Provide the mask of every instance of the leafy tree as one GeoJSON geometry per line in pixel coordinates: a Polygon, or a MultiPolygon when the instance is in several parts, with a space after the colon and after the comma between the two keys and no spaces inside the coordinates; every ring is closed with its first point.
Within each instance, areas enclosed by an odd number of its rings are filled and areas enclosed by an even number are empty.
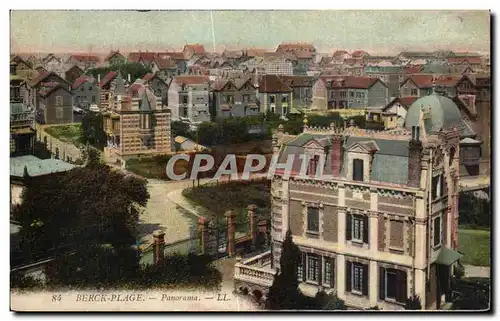
{"type": "Polygon", "coordinates": [[[406,303],[405,305],[405,309],[408,310],[421,310],[422,308],[421,301],[419,296],[413,296],[409,298],[408,298],[406,303]]]}
{"type": "Polygon", "coordinates": [[[288,230],[282,246],[282,252],[280,262],[280,268],[269,291],[268,298],[266,303],[269,309],[275,310],[288,309],[297,309],[302,301],[302,295],[298,287],[299,283],[298,278],[297,269],[301,259],[301,253],[298,247],[293,242],[291,231],[288,230]]]}
{"type": "Polygon", "coordinates": [[[13,216],[15,220],[21,223],[20,242],[21,249],[27,258],[46,253],[51,249],[57,253],[64,247],[83,247],[98,244],[111,244],[115,249],[128,246],[135,243],[134,230],[137,224],[141,206],[145,206],[149,197],[145,181],[134,176],[127,176],[103,164],[95,164],[91,166],[76,168],[70,171],[54,175],[26,179],[26,186],[22,195],[23,203],[13,208],[13,216]]]}
{"type": "Polygon", "coordinates": [[[106,144],[106,140],[107,140],[103,125],[103,115],[100,113],[96,113],[89,111],[84,115],[82,119],[80,128],[81,132],[81,136],[84,144],[89,143],[99,149],[103,149],[106,144]]]}
{"type": "Polygon", "coordinates": [[[173,136],[174,137],[178,136],[182,136],[188,138],[192,138],[193,135],[191,131],[190,132],[190,127],[188,123],[180,121],[173,121],[171,124],[171,129],[173,136]]]}
{"type": "Polygon", "coordinates": [[[476,193],[472,192],[461,192],[459,196],[459,224],[473,228],[481,227],[482,228],[491,228],[491,202],[489,198],[484,197],[480,197],[476,193]]]}
{"type": "Polygon", "coordinates": [[[346,310],[346,307],[344,301],[340,299],[335,295],[331,294],[327,294],[327,293],[323,291],[319,291],[316,295],[315,297],[317,308],[317,309],[326,310],[346,310]]]}
{"type": "Polygon", "coordinates": [[[211,122],[203,122],[198,126],[197,133],[192,133],[196,140],[197,139],[200,144],[209,146],[218,144],[220,142],[221,134],[220,128],[219,124],[211,122]]]}

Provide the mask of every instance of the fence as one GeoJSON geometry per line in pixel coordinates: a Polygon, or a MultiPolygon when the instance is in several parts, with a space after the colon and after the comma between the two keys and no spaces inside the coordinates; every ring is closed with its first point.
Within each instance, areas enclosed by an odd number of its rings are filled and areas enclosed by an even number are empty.
{"type": "MultiPolygon", "coordinates": [[[[195,236],[168,244],[164,244],[163,255],[165,257],[176,253],[179,254],[197,254],[201,252],[200,241],[199,236],[195,236]]],[[[154,264],[155,260],[155,243],[153,243],[142,251],[140,262],[141,265],[150,265],[154,264]]]]}

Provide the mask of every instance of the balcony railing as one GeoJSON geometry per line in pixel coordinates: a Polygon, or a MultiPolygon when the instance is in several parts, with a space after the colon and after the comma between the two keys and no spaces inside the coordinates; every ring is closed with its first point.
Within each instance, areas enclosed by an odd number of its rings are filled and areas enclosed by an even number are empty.
{"type": "Polygon", "coordinates": [[[11,114],[10,119],[10,123],[11,127],[17,127],[34,126],[34,114],[31,112],[25,112],[21,113],[11,114]]]}
{"type": "Polygon", "coordinates": [[[241,281],[246,282],[257,284],[267,287],[270,287],[272,284],[277,271],[271,268],[271,251],[268,251],[251,258],[235,264],[234,279],[241,281]]]}

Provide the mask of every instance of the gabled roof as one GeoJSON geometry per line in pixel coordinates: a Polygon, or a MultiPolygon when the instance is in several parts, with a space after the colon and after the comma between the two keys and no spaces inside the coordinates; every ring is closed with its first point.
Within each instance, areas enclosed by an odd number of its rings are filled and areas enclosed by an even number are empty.
{"type": "Polygon", "coordinates": [[[17,177],[23,177],[25,168],[27,169],[28,175],[32,177],[46,175],[54,173],[67,171],[72,169],[76,166],[57,159],[47,159],[43,160],[36,157],[32,155],[25,155],[27,156],[11,157],[10,160],[10,175],[17,177]]]}
{"type": "Polygon", "coordinates": [[[382,109],[382,111],[386,111],[388,109],[396,103],[398,103],[402,106],[407,110],[419,97],[415,96],[410,96],[406,97],[397,97],[392,100],[389,104],[382,109]]]}
{"type": "Polygon", "coordinates": [[[337,57],[345,54],[347,54],[349,53],[345,50],[337,50],[333,52],[333,57],[337,57]]]}
{"type": "Polygon", "coordinates": [[[385,87],[387,85],[379,79],[374,77],[345,76],[325,76],[319,78],[326,83],[330,88],[343,88],[364,89],[368,89],[376,83],[380,81],[385,87]]]}
{"type": "Polygon", "coordinates": [[[86,82],[91,82],[92,84],[95,80],[93,77],[84,75],[82,75],[79,77],[73,82],[72,87],[73,90],[76,89],[86,82]]]}
{"type": "Polygon", "coordinates": [[[203,45],[199,44],[189,44],[184,46],[183,51],[184,53],[186,50],[190,50],[193,52],[197,55],[204,55],[205,53],[205,49],[203,45]]]}
{"type": "Polygon", "coordinates": [[[157,74],[149,73],[145,75],[144,75],[142,79],[147,83],[148,82],[155,78],[159,80],[165,84],[166,85],[168,84],[160,77],[157,74]]]}
{"type": "Polygon", "coordinates": [[[314,82],[314,77],[312,76],[280,76],[281,80],[287,85],[292,88],[297,87],[312,87],[314,82]]]}
{"type": "Polygon", "coordinates": [[[460,57],[454,56],[456,57],[449,57],[447,58],[447,62],[451,64],[460,64],[464,63],[475,64],[481,64],[482,62],[481,58],[479,57],[460,57]]]}
{"type": "Polygon", "coordinates": [[[365,51],[361,50],[357,50],[357,51],[352,52],[351,57],[356,58],[361,58],[365,55],[367,55],[369,54],[365,51]]]}
{"type": "Polygon", "coordinates": [[[59,62],[61,62],[61,59],[55,56],[55,55],[51,53],[49,54],[42,59],[43,62],[46,62],[52,59],[55,59],[59,62]]]}
{"type": "Polygon", "coordinates": [[[292,89],[288,86],[276,75],[264,75],[259,81],[259,89],[258,87],[259,92],[268,93],[286,92],[287,93],[292,91],[292,89]]]}
{"type": "Polygon", "coordinates": [[[16,55],[11,58],[11,63],[14,62],[17,64],[21,63],[21,62],[25,64],[28,68],[32,68],[32,64],[28,61],[24,59],[20,56],[18,55],[16,55]]]}
{"type": "Polygon", "coordinates": [[[186,60],[186,59],[183,52],[163,52],[158,54],[160,57],[165,56],[165,57],[169,57],[174,60],[182,60],[180,61],[186,60]]]}
{"type": "Polygon", "coordinates": [[[107,61],[116,56],[120,56],[124,59],[126,58],[121,54],[119,50],[116,51],[110,51],[110,52],[104,59],[104,61],[107,61]]]}
{"type": "Polygon", "coordinates": [[[412,74],[419,73],[422,69],[424,67],[420,66],[417,66],[413,67],[408,67],[404,69],[404,72],[407,74],[412,74]]]}
{"type": "Polygon", "coordinates": [[[247,57],[263,57],[264,53],[268,51],[266,49],[250,48],[246,50],[246,53],[247,57]]]}
{"type": "Polygon", "coordinates": [[[102,87],[106,85],[115,78],[118,74],[116,71],[111,71],[106,74],[99,84],[100,87],[102,87]]]}
{"type": "Polygon", "coordinates": [[[357,63],[361,63],[362,61],[361,59],[357,58],[348,58],[344,60],[344,63],[349,65],[353,65],[357,63]]]}
{"type": "Polygon", "coordinates": [[[149,64],[154,61],[154,60],[157,56],[157,53],[153,52],[130,52],[128,56],[128,61],[137,63],[142,61],[143,62],[147,64],[149,64]]]}
{"type": "Polygon", "coordinates": [[[462,75],[444,75],[437,77],[434,75],[412,75],[406,79],[403,83],[403,85],[406,81],[410,80],[419,88],[431,88],[434,83],[438,86],[450,87],[454,87],[462,77],[462,75]]]}
{"type": "Polygon", "coordinates": [[[158,55],[153,62],[155,62],[158,66],[161,69],[176,68],[177,66],[174,60],[167,56],[163,55],[158,55]]]}
{"type": "Polygon", "coordinates": [[[43,86],[38,92],[39,95],[43,97],[47,97],[48,96],[52,93],[59,89],[62,89],[68,92],[69,92],[69,88],[68,87],[57,82],[50,82],[48,83],[43,83],[42,86],[43,86]]]}
{"type": "Polygon", "coordinates": [[[57,77],[60,83],[69,84],[67,81],[54,72],[44,71],[43,72],[36,76],[30,83],[30,87],[34,87],[38,85],[43,81],[49,77],[49,76],[53,76],[57,77]]]}
{"type": "Polygon", "coordinates": [[[183,75],[184,76],[177,76],[173,77],[173,82],[174,82],[180,85],[193,85],[208,84],[209,82],[209,78],[205,76],[195,76],[191,75],[187,76],[183,75]]]}
{"type": "Polygon", "coordinates": [[[237,59],[242,57],[244,53],[243,50],[239,50],[231,51],[225,50],[222,55],[223,55],[223,57],[231,59],[237,59]]]}

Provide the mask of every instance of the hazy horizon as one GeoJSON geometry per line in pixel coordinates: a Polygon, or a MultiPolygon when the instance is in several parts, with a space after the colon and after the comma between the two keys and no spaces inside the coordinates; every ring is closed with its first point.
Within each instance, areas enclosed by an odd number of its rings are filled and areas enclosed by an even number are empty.
{"type": "Polygon", "coordinates": [[[391,53],[406,50],[441,50],[489,52],[490,44],[490,11],[475,11],[371,10],[366,10],[254,11],[212,11],[213,21],[213,31],[210,11],[152,11],[148,12],[126,11],[92,11],[84,10],[62,11],[38,11],[12,10],[11,15],[11,52],[88,52],[103,53],[119,49],[123,52],[137,51],[180,50],[187,43],[201,43],[207,51],[213,51],[215,38],[215,51],[221,51],[225,48],[247,48],[252,47],[273,50],[282,42],[310,42],[321,52],[328,53],[335,49],[355,50],[360,49],[373,53],[391,53]]]}

